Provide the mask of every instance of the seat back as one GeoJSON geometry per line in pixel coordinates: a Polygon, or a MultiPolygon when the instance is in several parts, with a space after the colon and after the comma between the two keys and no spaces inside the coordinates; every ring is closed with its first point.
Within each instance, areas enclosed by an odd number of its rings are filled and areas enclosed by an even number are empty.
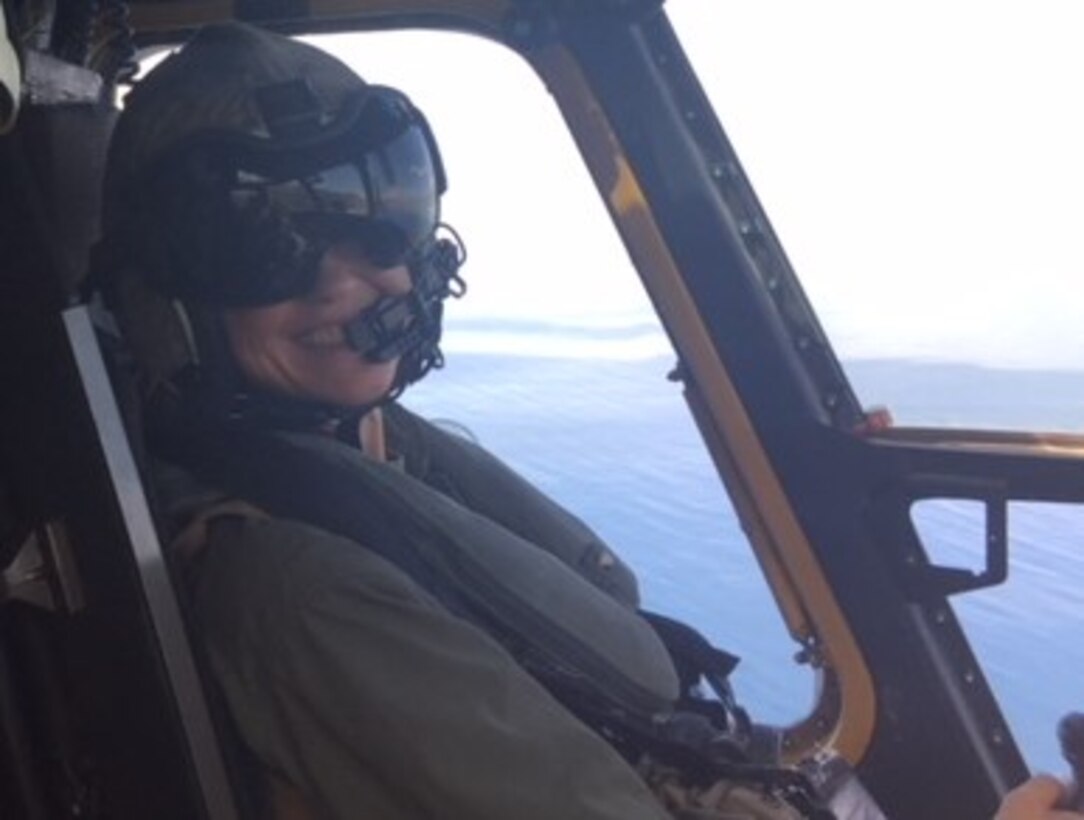
{"type": "Polygon", "coordinates": [[[0,137],[0,430],[0,559],[0,816],[17,820],[61,816],[225,820],[238,819],[237,801],[185,627],[183,614],[87,309],[68,307],[86,270],[85,258],[98,230],[98,195],[105,150],[117,112],[100,102],[101,82],[94,74],[46,55],[25,56],[24,97],[15,126],[0,137]]]}

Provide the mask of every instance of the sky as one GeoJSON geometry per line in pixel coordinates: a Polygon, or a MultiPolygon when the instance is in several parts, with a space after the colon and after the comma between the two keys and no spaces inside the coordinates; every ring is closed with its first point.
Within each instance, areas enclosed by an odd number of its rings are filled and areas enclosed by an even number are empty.
{"type": "Polygon", "coordinates": [[[858,354],[894,352],[1016,365],[1084,366],[1084,334],[1080,328],[1084,254],[1079,239],[1084,211],[1084,130],[1079,87],[1084,80],[1084,4],[1059,0],[954,0],[950,2],[745,2],[677,0],[669,5],[695,63],[711,67],[703,80],[789,254],[837,344],[858,354]],[[719,24],[695,24],[710,6],[719,24]]]}
{"type": "MultiPolygon", "coordinates": [[[[1080,329],[1084,252],[1077,238],[1084,208],[1084,124],[1076,86],[1084,81],[1084,5],[1071,0],[966,0],[895,3],[852,0],[668,0],[668,12],[779,237],[840,355],[849,357],[901,356],[1023,367],[1084,368],[1084,330],[1080,329]]],[[[614,355],[650,355],[666,343],[642,330],[651,310],[549,95],[523,60],[499,46],[465,35],[411,33],[336,37],[320,41],[373,81],[401,86],[428,112],[452,179],[444,214],[468,239],[471,295],[451,309],[452,326],[497,317],[614,328],[628,325],[636,344],[599,343],[614,355]]],[[[465,345],[510,344],[489,332],[460,337],[465,345]]],[[[524,352],[532,347],[529,333],[519,335],[524,352]]]]}

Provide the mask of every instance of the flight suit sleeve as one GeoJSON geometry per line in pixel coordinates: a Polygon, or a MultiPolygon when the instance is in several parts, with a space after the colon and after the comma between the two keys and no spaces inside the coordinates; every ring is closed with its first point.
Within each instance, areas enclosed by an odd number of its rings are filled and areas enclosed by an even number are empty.
{"type": "Polygon", "coordinates": [[[213,671],[243,737],[259,758],[303,790],[324,817],[340,820],[360,818],[470,818],[474,820],[663,820],[668,816],[638,776],[609,745],[566,711],[488,635],[450,614],[397,568],[351,541],[298,522],[230,518],[211,528],[193,592],[195,614],[213,671]]]}

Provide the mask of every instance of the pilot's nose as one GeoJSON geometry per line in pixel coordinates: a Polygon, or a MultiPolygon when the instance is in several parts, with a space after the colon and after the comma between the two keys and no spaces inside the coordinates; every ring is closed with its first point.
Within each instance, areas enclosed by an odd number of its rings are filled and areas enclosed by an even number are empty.
{"type": "Polygon", "coordinates": [[[387,268],[378,267],[371,262],[360,247],[352,243],[338,243],[329,248],[320,261],[316,286],[312,296],[318,301],[335,301],[341,299],[355,299],[367,297],[372,301],[385,296],[401,295],[411,291],[412,285],[409,269],[404,265],[387,268]]]}

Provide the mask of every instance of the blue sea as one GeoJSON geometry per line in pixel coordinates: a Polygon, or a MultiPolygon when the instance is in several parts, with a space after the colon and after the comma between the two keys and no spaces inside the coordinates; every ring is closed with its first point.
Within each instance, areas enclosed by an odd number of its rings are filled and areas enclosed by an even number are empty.
{"type": "MultiPolygon", "coordinates": [[[[546,356],[509,345],[484,352],[450,349],[446,366],[409,391],[405,403],[425,415],[460,427],[594,527],[637,570],[645,606],[691,622],[718,644],[743,658],[733,679],[740,699],[759,722],[788,723],[807,713],[813,698],[813,675],[792,660],[797,648],[787,633],[730,504],[681,397],[679,386],[666,378],[676,362],[672,354],[637,353],[624,358],[611,354],[546,356]]],[[[1011,577],[1002,588],[956,597],[953,602],[1019,744],[1033,769],[1061,772],[1065,769],[1055,737],[1055,724],[1066,711],[1084,711],[1084,645],[1080,604],[1084,573],[1084,505],[1013,504],[1010,509],[1011,577]]],[[[976,366],[865,359],[844,365],[863,404],[888,406],[898,423],[1059,430],[1084,430],[1084,373],[995,370],[976,366]]],[[[937,561],[975,566],[982,539],[981,508],[965,502],[923,502],[915,511],[916,525],[937,561]]],[[[593,350],[572,340],[569,350],[593,350]]]]}

